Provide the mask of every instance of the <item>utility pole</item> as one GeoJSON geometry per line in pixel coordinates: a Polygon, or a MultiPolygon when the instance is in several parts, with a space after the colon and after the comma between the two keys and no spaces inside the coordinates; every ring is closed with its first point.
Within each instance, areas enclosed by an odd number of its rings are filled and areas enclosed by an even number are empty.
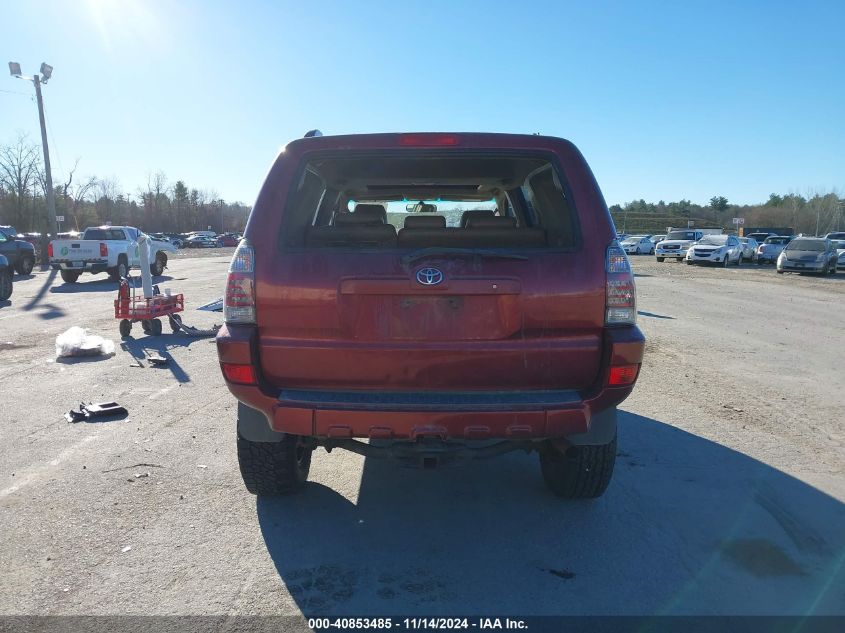
{"type": "MultiPolygon", "coordinates": [[[[47,217],[48,229],[54,240],[58,235],[58,225],[56,215],[55,203],[46,127],[41,88],[42,83],[46,84],[52,75],[53,67],[45,63],[41,64],[40,71],[41,75],[26,76],[22,74],[20,64],[16,62],[9,62],[10,73],[13,77],[32,81],[35,87],[39,116],[45,172],[46,197],[48,210],[47,217]]],[[[41,252],[42,264],[47,264],[47,246],[48,240],[46,234],[42,234],[41,245],[41,252]]]]}
{"type": "Polygon", "coordinates": [[[50,231],[54,239],[57,239],[58,227],[56,215],[54,192],[52,182],[50,159],[44,112],[40,78],[37,74],[32,78],[35,88],[38,107],[45,169],[46,191],[46,195],[48,211],[48,222],[50,231]]]}

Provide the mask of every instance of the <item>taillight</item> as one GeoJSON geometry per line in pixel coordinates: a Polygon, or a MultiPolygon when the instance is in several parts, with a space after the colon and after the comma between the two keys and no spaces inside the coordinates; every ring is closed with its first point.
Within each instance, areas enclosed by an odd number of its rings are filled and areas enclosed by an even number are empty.
{"type": "Polygon", "coordinates": [[[106,243],[101,242],[99,245],[100,257],[108,257],[108,247],[106,243]]]}
{"type": "Polygon", "coordinates": [[[229,382],[237,384],[257,384],[255,373],[252,365],[227,363],[221,363],[222,371],[226,380],[229,382]]]}
{"type": "Polygon", "coordinates": [[[606,308],[605,325],[630,325],[636,323],[636,293],[634,279],[629,260],[623,250],[615,240],[607,249],[606,264],[606,308]]]}
{"type": "Polygon", "coordinates": [[[48,257],[53,257],[53,245],[51,241],[48,245],[47,254],[48,252],[48,257]]]}
{"type": "Polygon", "coordinates": [[[224,301],[224,319],[227,323],[244,324],[254,324],[256,320],[254,270],[254,249],[245,238],[239,244],[235,252],[229,268],[224,301]]]}
{"type": "Polygon", "coordinates": [[[638,375],[639,365],[633,364],[635,365],[614,366],[609,368],[608,385],[611,386],[622,386],[629,385],[634,383],[638,375]]]}

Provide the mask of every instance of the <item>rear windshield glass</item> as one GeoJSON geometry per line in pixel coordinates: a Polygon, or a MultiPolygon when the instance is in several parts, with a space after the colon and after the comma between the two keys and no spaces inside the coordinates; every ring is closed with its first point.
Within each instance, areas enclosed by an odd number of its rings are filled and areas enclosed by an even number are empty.
{"type": "Polygon", "coordinates": [[[774,244],[779,245],[788,244],[791,238],[787,237],[770,237],[765,240],[764,244],[774,244]]]}
{"type": "Polygon", "coordinates": [[[123,230],[117,229],[111,229],[91,228],[85,230],[83,237],[86,240],[122,240],[126,239],[123,230]]]}
{"type": "Polygon", "coordinates": [[[546,157],[497,155],[454,152],[448,155],[345,154],[313,158],[304,167],[285,208],[280,242],[284,248],[416,248],[435,247],[478,248],[572,248],[579,243],[578,223],[572,203],[557,169],[546,157]]]}
{"type": "Polygon", "coordinates": [[[821,252],[825,250],[825,242],[818,240],[813,240],[795,239],[786,248],[786,250],[809,251],[814,251],[821,252]]]}

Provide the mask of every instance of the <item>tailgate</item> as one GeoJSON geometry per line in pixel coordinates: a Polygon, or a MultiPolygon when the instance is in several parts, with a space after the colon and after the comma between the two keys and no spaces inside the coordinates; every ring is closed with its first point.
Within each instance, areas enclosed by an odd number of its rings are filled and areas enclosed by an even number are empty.
{"type": "Polygon", "coordinates": [[[92,260],[97,260],[101,259],[100,252],[100,241],[86,240],[56,240],[52,242],[53,246],[53,254],[52,261],[71,261],[69,262],[92,260]]]}
{"type": "Polygon", "coordinates": [[[305,253],[283,255],[274,265],[276,284],[257,284],[260,358],[264,376],[277,388],[413,390],[442,390],[584,389],[593,383],[599,371],[605,301],[603,281],[587,271],[602,271],[603,253],[598,252],[598,268],[583,254],[535,254],[525,261],[501,260],[430,259],[405,267],[397,254],[357,254],[354,259],[340,255],[305,253]],[[430,287],[419,282],[418,273],[432,268],[443,273],[443,282],[430,287]]]}

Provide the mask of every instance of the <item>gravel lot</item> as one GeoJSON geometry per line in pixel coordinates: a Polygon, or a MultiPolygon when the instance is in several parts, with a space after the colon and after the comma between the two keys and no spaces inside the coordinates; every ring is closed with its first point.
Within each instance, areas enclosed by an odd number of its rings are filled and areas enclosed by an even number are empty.
{"type": "MultiPolygon", "coordinates": [[[[303,493],[283,500],[257,501],[242,488],[234,452],[235,403],[221,382],[213,342],[169,335],[120,340],[111,309],[116,287],[98,275],[68,287],[48,271],[17,279],[12,301],[0,303],[0,382],[6,403],[0,412],[0,614],[472,614],[845,614],[845,433],[842,317],[845,306],[845,275],[817,278],[775,274],[772,268],[700,268],[636,257],[640,323],[648,338],[647,355],[637,390],[623,406],[617,471],[606,496],[593,502],[560,502],[545,491],[535,457],[515,454],[460,469],[432,471],[405,470],[340,451],[315,453],[310,484],[303,493]],[[109,359],[55,362],[54,337],[74,324],[114,339],[118,352],[109,359]],[[61,416],[81,401],[116,400],[130,409],[128,418],[114,422],[69,424],[61,416]],[[147,348],[172,358],[168,369],[129,366],[147,348]]],[[[222,316],[193,309],[221,295],[230,249],[182,251],[172,261],[163,285],[186,294],[187,323],[207,328],[222,316]]]]}

